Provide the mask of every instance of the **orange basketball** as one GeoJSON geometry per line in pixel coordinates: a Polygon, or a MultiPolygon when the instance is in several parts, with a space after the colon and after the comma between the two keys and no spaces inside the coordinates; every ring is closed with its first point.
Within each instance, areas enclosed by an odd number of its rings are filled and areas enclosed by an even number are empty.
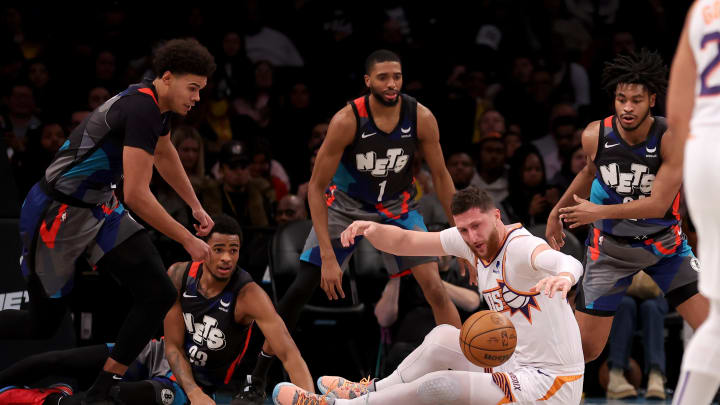
{"type": "Polygon", "coordinates": [[[511,321],[504,315],[494,311],[484,310],[474,314],[465,321],[460,332],[460,346],[466,358],[475,365],[487,368],[496,367],[506,362],[514,352],[517,342],[517,337],[515,329],[511,321]]]}

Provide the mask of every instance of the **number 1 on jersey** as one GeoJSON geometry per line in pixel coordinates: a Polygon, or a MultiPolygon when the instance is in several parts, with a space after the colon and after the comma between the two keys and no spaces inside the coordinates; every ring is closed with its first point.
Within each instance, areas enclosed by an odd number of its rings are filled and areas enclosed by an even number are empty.
{"type": "Polygon", "coordinates": [[[380,189],[379,194],[377,200],[379,203],[380,201],[381,203],[387,181],[388,180],[385,180],[380,183],[379,182],[380,189]]]}

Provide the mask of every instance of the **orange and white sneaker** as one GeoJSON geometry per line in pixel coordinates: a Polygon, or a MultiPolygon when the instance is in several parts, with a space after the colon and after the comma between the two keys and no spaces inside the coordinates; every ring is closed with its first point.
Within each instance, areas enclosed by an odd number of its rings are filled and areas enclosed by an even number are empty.
{"type": "Polygon", "coordinates": [[[278,383],[273,391],[272,398],[275,405],[333,405],[335,401],[334,398],[323,395],[318,395],[304,390],[291,383],[278,383]]]}
{"type": "Polygon", "coordinates": [[[337,376],[323,376],[317,379],[318,390],[325,395],[341,399],[353,399],[367,394],[374,389],[369,388],[374,385],[374,379],[364,378],[358,382],[353,382],[337,376]]]}

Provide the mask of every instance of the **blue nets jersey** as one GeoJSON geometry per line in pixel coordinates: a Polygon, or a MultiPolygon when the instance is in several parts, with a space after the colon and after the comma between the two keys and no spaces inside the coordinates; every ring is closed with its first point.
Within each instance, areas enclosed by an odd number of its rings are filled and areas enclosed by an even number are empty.
{"type": "Polygon", "coordinates": [[[354,142],[345,149],[337,170],[330,184],[329,192],[339,189],[350,196],[367,204],[373,205],[398,198],[404,193],[414,193],[412,169],[412,163],[417,146],[417,100],[402,93],[400,118],[395,128],[389,133],[385,133],[377,127],[373,119],[368,95],[356,99],[350,102],[357,122],[357,127],[354,142]]]}
{"type": "Polygon", "coordinates": [[[161,113],[157,100],[157,93],[151,81],[146,81],[133,85],[108,100],[92,112],[79,126],[74,129],[45,172],[44,182],[51,193],[58,193],[65,198],[76,201],[81,205],[86,204],[93,205],[111,200],[113,190],[122,178],[122,159],[124,146],[138,147],[153,155],[159,137],[169,134],[171,112],[161,113]]]}
{"type": "MultiPolygon", "coordinates": [[[[645,142],[630,146],[619,134],[615,116],[611,116],[602,121],[599,132],[597,151],[594,162],[597,168],[591,191],[590,201],[600,205],[620,204],[650,196],[655,178],[662,163],[661,152],[661,140],[668,127],[665,118],[656,115],[645,142]]],[[[618,236],[642,236],[654,234],[679,223],[679,192],[663,218],[621,219],[607,219],[594,221],[594,227],[607,234],[618,236]]]]}
{"type": "Polygon", "coordinates": [[[215,297],[205,297],[197,290],[204,266],[199,262],[188,263],[183,279],[180,301],[185,327],[185,353],[191,365],[193,376],[198,383],[206,387],[213,387],[228,383],[237,365],[243,357],[250,339],[251,325],[242,325],[236,322],[234,312],[238,292],[246,285],[252,281],[252,277],[244,270],[237,268],[224,290],[215,297]]]}

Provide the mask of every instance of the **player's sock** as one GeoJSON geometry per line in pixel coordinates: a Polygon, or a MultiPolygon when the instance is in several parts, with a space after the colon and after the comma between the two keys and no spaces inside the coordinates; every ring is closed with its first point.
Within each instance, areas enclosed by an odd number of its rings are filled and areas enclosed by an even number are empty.
{"type": "Polygon", "coordinates": [[[709,404],[714,396],[720,384],[720,374],[716,366],[720,361],[720,348],[717,344],[717,337],[720,332],[720,300],[710,299],[710,311],[708,317],[698,329],[688,345],[683,358],[680,380],[674,394],[673,404],[677,405],[696,404],[709,404]]]}
{"type": "Polygon", "coordinates": [[[267,376],[270,369],[276,357],[276,356],[267,354],[261,350],[258,355],[255,367],[251,374],[252,378],[252,383],[257,387],[261,387],[263,391],[265,388],[265,383],[267,380],[267,376]]]}

